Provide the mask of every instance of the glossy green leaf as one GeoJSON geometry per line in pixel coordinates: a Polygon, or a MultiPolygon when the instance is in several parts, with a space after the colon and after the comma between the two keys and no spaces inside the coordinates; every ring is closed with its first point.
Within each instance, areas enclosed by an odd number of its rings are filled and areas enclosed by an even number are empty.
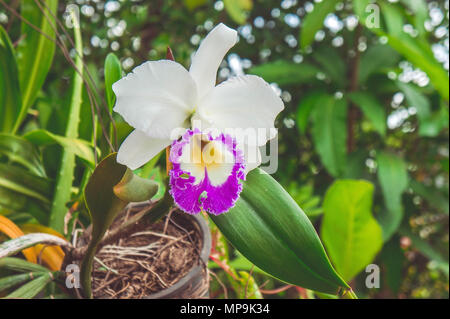
{"type": "Polygon", "coordinates": [[[312,115],[313,119],[313,127],[312,134],[315,148],[320,157],[323,164],[329,173],[335,177],[339,176],[344,172],[346,163],[347,120],[347,102],[343,99],[338,100],[331,96],[325,96],[315,108],[312,115]]]}
{"type": "Polygon", "coordinates": [[[348,95],[351,101],[362,110],[364,114],[371,122],[374,127],[380,135],[384,137],[386,133],[386,113],[383,105],[371,94],[367,92],[353,92],[348,95]]]}
{"type": "Polygon", "coordinates": [[[54,144],[58,144],[63,147],[67,151],[69,151],[82,159],[86,163],[93,168],[95,167],[95,159],[93,145],[83,140],[75,138],[71,138],[58,135],[52,133],[46,130],[38,129],[39,130],[34,130],[24,135],[24,138],[29,141],[38,146],[46,146],[54,144]]]}
{"type": "Polygon", "coordinates": [[[377,218],[383,229],[383,237],[386,242],[400,226],[403,216],[403,212],[402,195],[408,185],[408,176],[405,162],[399,157],[393,154],[382,152],[377,155],[378,173],[378,178],[382,191],[386,208],[381,211],[377,218]]]}
{"type": "Polygon", "coordinates": [[[328,14],[334,11],[336,4],[340,1],[336,0],[329,0],[318,3],[314,3],[314,8],[312,12],[308,13],[304,19],[300,32],[300,45],[303,50],[312,43],[314,39],[315,35],[323,26],[324,20],[328,14]]]}
{"type": "Polygon", "coordinates": [[[229,242],[249,260],[262,270],[283,281],[318,291],[336,294],[339,289],[349,287],[333,269],[316,232],[312,224],[297,204],[281,186],[269,175],[259,169],[255,169],[248,174],[240,197],[235,206],[228,212],[211,218],[229,242]]]}
{"type": "Polygon", "coordinates": [[[223,2],[225,9],[230,17],[237,23],[241,25],[245,23],[249,14],[249,11],[252,9],[253,5],[253,0],[224,0],[223,2]]]}
{"type": "Polygon", "coordinates": [[[16,290],[5,297],[5,299],[14,298],[29,299],[33,298],[43,290],[47,285],[49,283],[53,280],[52,274],[48,272],[42,275],[41,275],[29,282],[25,284],[16,290]]]}
{"type": "MultiPolygon", "coordinates": [[[[62,234],[64,225],[64,218],[67,212],[66,204],[71,200],[71,189],[74,176],[75,166],[75,154],[72,149],[64,148],[62,153],[61,160],[55,186],[55,190],[52,203],[49,221],[49,226],[62,234]]],[[[82,57],[83,48],[80,27],[77,21],[74,25],[75,48],[77,53],[75,59],[76,70],[74,71],[68,118],[65,130],[65,137],[71,139],[76,139],[78,136],[78,127],[80,119],[80,114],[82,102],[83,81],[82,76],[83,76],[84,68],[82,57]]],[[[72,11],[73,19],[78,19],[72,11]]]]}
{"type": "Polygon", "coordinates": [[[327,94],[321,91],[313,91],[305,96],[301,98],[301,99],[297,108],[297,115],[296,119],[297,126],[301,134],[305,134],[309,119],[314,107],[318,106],[323,98],[327,98],[327,94]]]}
{"type": "Polygon", "coordinates": [[[7,34],[3,27],[0,24],[0,132],[12,132],[14,124],[19,115],[22,103],[18,75],[18,68],[13,47],[7,34]]]}
{"type": "Polygon", "coordinates": [[[321,233],[324,244],[336,269],[342,276],[345,280],[350,281],[371,262],[382,247],[382,231],[376,220],[372,215],[372,200],[374,188],[372,184],[366,181],[360,180],[336,180],[328,190],[325,196],[323,206],[324,212],[321,229],[321,233]]]}
{"type": "Polygon", "coordinates": [[[45,172],[44,168],[42,164],[41,158],[37,150],[32,143],[22,137],[16,135],[6,134],[0,133],[0,154],[6,155],[10,162],[16,163],[20,164],[26,168],[31,172],[38,176],[45,177],[45,172]]]}
{"type": "Polygon", "coordinates": [[[261,77],[270,83],[275,82],[281,85],[285,85],[307,83],[315,80],[318,73],[321,72],[319,68],[313,65],[304,62],[299,64],[285,61],[283,60],[278,60],[278,61],[266,63],[252,68],[248,72],[261,77]]]}
{"type": "MultiPolygon", "coordinates": [[[[25,117],[29,108],[34,102],[40,89],[44,82],[53,60],[55,45],[54,41],[41,34],[23,21],[21,33],[25,36],[19,43],[17,50],[17,54],[19,73],[19,79],[22,96],[22,105],[19,116],[15,122],[13,133],[18,129],[25,117]]],[[[54,39],[55,35],[53,29],[56,24],[53,16],[57,15],[58,0],[45,0],[43,6],[45,13],[41,11],[38,5],[33,1],[21,1],[21,16],[48,36],[54,39]]]]}
{"type": "Polygon", "coordinates": [[[122,70],[120,61],[117,56],[113,53],[109,53],[105,60],[105,71],[104,69],[105,85],[106,97],[108,106],[111,113],[115,102],[115,95],[112,90],[112,86],[114,83],[122,78],[122,70]]]}

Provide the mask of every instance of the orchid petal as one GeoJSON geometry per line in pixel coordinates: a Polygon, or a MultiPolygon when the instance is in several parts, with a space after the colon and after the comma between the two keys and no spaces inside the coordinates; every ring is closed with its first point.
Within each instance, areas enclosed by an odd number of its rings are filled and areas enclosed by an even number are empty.
{"type": "Polygon", "coordinates": [[[276,134],[274,123],[276,116],[283,110],[284,106],[282,101],[270,86],[270,85],[261,78],[253,75],[247,75],[232,78],[220,84],[213,89],[200,101],[197,112],[197,119],[201,119],[203,125],[216,128],[235,137],[239,144],[244,137],[246,144],[260,146],[265,144],[267,140],[273,138],[276,134]],[[235,130],[235,134],[231,133],[235,130]]]}
{"type": "Polygon", "coordinates": [[[212,89],[213,89],[216,83],[217,71],[227,51],[236,44],[238,37],[236,31],[221,23],[212,30],[201,43],[199,48],[193,57],[189,72],[197,84],[198,94],[200,98],[208,93],[212,89]]]}
{"type": "Polygon", "coordinates": [[[112,88],[116,96],[116,104],[113,110],[120,114],[130,125],[151,137],[155,138],[166,139],[172,137],[173,129],[181,127],[187,128],[190,124],[186,121],[192,113],[197,101],[197,91],[195,82],[187,71],[179,64],[175,62],[167,60],[161,60],[159,61],[150,61],[142,64],[134,69],[130,74],[113,84],[112,88]]]}
{"type": "Polygon", "coordinates": [[[155,156],[160,152],[172,142],[170,139],[158,139],[152,138],[148,136],[144,133],[138,130],[134,130],[124,141],[121,145],[118,152],[117,158],[117,162],[126,166],[133,170],[138,168],[143,165],[155,156]]]}

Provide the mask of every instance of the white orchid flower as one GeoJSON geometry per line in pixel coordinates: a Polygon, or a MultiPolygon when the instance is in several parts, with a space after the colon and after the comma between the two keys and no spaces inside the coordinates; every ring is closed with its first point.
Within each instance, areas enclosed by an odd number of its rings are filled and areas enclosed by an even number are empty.
{"type": "Polygon", "coordinates": [[[229,182],[231,178],[242,180],[247,172],[260,165],[259,147],[273,137],[275,118],[284,107],[283,103],[271,87],[262,78],[251,75],[233,77],[215,87],[217,71],[226,53],[238,40],[237,32],[220,23],[205,38],[194,56],[189,71],[179,64],[170,60],[148,61],[137,67],[130,74],[113,84],[113,90],[116,96],[115,110],[135,129],[122,144],[118,152],[117,161],[133,170],[143,165],[172,143],[171,161],[176,161],[171,177],[171,192],[177,205],[188,213],[197,213],[202,209],[218,214],[226,211],[233,205],[242,188],[239,183],[233,182],[231,189],[229,182]],[[224,187],[230,188],[225,195],[229,203],[223,203],[224,199],[213,196],[213,192],[224,192],[224,187]],[[200,155],[198,163],[192,163],[192,156],[184,156],[197,150],[200,155]],[[206,161],[206,149],[212,157],[212,161],[206,161]],[[189,188],[189,192],[175,192],[176,186],[182,190],[189,188]],[[219,132],[214,136],[207,131],[212,129],[219,132]],[[263,134],[249,134],[263,130],[263,134]],[[177,140],[183,135],[182,141],[177,140]],[[228,165],[224,164],[226,157],[228,165]]]}

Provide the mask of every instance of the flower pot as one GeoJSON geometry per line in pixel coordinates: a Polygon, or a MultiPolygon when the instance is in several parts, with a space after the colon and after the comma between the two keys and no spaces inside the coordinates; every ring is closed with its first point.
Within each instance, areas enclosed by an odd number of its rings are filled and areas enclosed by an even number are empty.
{"type": "MultiPolygon", "coordinates": [[[[211,238],[209,228],[203,216],[186,214],[176,209],[154,224],[137,227],[138,231],[132,233],[112,244],[104,246],[97,254],[93,274],[93,286],[94,298],[135,298],[152,299],[185,298],[189,299],[200,298],[207,298],[209,294],[209,277],[207,265],[211,247],[211,238]],[[153,247],[149,252],[136,248],[153,247]],[[176,265],[182,265],[179,271],[176,265]],[[123,250],[129,254],[122,255],[123,250]],[[124,273],[127,277],[121,277],[124,273]],[[112,285],[107,283],[113,281],[112,285]],[[136,240],[141,241],[136,244],[136,240]],[[109,253],[114,250],[114,254],[109,253]]],[[[117,220],[119,225],[131,210],[140,211],[151,205],[147,202],[128,206],[117,220]]]]}

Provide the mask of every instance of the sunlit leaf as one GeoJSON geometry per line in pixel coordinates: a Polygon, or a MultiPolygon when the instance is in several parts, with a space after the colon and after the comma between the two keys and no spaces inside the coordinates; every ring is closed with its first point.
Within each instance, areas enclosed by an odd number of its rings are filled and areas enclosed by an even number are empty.
{"type": "Polygon", "coordinates": [[[321,233],[325,246],[336,269],[342,276],[347,281],[351,280],[371,262],[382,247],[382,231],[372,214],[372,200],[374,188],[371,183],[361,180],[336,180],[328,190],[325,196],[323,205],[324,213],[322,224],[321,233]]]}

